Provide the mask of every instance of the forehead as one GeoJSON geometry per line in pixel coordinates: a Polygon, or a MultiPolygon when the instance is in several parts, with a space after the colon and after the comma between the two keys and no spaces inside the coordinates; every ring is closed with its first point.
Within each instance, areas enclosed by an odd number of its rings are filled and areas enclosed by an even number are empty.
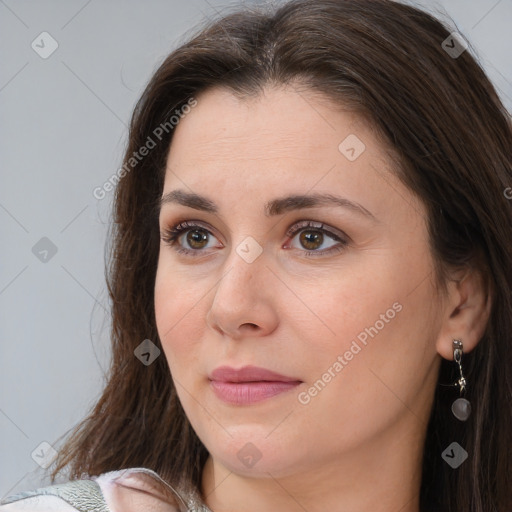
{"type": "Polygon", "coordinates": [[[168,167],[191,170],[207,168],[218,175],[223,167],[236,165],[237,169],[250,168],[254,171],[272,166],[273,172],[278,172],[288,166],[294,167],[296,177],[299,177],[301,168],[306,168],[311,176],[313,166],[319,172],[325,172],[343,158],[338,145],[348,137],[358,141],[359,147],[365,147],[366,157],[370,154],[382,159],[386,154],[374,138],[367,123],[355,113],[347,111],[327,98],[308,90],[297,90],[292,87],[266,88],[260,95],[241,99],[225,88],[215,88],[207,90],[197,97],[197,105],[188,114],[183,116],[175,129],[168,157],[168,167]]]}
{"type": "Polygon", "coordinates": [[[197,106],[186,116],[180,122],[176,129],[171,149],[171,159],[196,159],[207,158],[212,154],[222,157],[227,155],[230,159],[283,157],[300,159],[308,156],[311,150],[322,150],[337,156],[339,139],[344,132],[367,132],[364,122],[356,115],[346,111],[333,122],[332,110],[341,108],[324,97],[321,101],[319,95],[309,91],[298,91],[291,87],[267,88],[257,96],[240,99],[227,89],[219,88],[207,90],[197,98],[197,106]],[[234,148],[241,153],[232,153],[234,148]],[[194,152],[190,152],[190,144],[194,152]]]}
{"type": "Polygon", "coordinates": [[[254,203],[263,204],[268,198],[291,193],[301,194],[311,192],[342,194],[363,205],[367,201],[372,204],[373,213],[400,206],[391,202],[397,199],[411,203],[410,192],[398,182],[386,149],[376,137],[368,123],[360,116],[311,91],[282,87],[266,89],[259,96],[241,99],[225,88],[209,89],[197,97],[197,105],[187,114],[183,116],[175,129],[168,157],[163,194],[176,189],[186,189],[190,192],[210,197],[222,197],[229,207],[248,208],[254,203]]]}

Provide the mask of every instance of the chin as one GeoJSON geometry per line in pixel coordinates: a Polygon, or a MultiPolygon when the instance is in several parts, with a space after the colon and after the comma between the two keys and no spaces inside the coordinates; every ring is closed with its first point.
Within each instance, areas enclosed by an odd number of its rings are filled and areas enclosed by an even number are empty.
{"type": "Polygon", "coordinates": [[[268,477],[268,472],[275,476],[283,476],[288,473],[292,473],[296,468],[297,461],[296,443],[288,441],[281,436],[271,433],[275,425],[239,425],[220,432],[218,438],[214,439],[209,435],[205,445],[213,458],[229,470],[237,474],[254,477],[268,477]]]}

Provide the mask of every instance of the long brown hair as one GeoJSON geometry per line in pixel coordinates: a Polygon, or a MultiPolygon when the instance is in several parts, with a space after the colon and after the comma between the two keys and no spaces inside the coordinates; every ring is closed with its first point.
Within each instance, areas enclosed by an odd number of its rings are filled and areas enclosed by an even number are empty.
{"type": "MultiPolygon", "coordinates": [[[[108,382],[98,403],[61,449],[54,476],[67,466],[72,479],[122,468],[143,466],[155,470],[168,482],[182,481],[198,488],[207,451],[192,429],[178,399],[164,356],[145,367],[134,355],[134,349],[147,338],[161,348],[156,328],[153,295],[159,248],[158,201],[162,193],[166,159],[173,135],[172,114],[185,112],[185,104],[209,87],[222,86],[245,98],[258,94],[265,85],[298,83],[356,111],[371,123],[397,157],[397,175],[427,205],[431,248],[441,283],[446,269],[471,265],[486,275],[493,298],[492,313],[483,339],[463,360],[469,386],[467,396],[475,411],[466,423],[446,421],[452,397],[449,389],[438,385],[426,439],[420,502],[422,511],[510,512],[512,508],[512,205],[505,192],[512,186],[512,131],[510,119],[495,90],[468,49],[456,57],[443,45],[452,31],[427,13],[390,0],[293,0],[270,11],[246,8],[207,23],[197,35],[171,53],[153,76],[134,110],[122,174],[116,190],[107,281],[112,305],[112,359],[108,382]],[[453,440],[459,440],[471,457],[455,471],[440,456],[453,440]],[[149,137],[156,144],[142,159],[130,160],[144,146],[149,146],[149,137]]],[[[450,382],[452,363],[443,360],[438,382],[450,382]]],[[[450,49],[456,43],[448,38],[450,49]]]]}

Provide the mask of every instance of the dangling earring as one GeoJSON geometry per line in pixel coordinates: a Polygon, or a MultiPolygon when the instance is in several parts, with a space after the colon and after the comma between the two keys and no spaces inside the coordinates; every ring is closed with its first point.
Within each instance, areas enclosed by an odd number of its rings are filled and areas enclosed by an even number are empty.
{"type": "Polygon", "coordinates": [[[471,405],[469,401],[462,396],[465,394],[467,383],[462,371],[461,361],[463,352],[463,343],[459,340],[453,340],[452,344],[454,361],[458,364],[460,377],[454,385],[459,387],[460,391],[460,397],[453,402],[451,409],[455,417],[461,421],[466,421],[469,417],[471,413],[471,405]]]}

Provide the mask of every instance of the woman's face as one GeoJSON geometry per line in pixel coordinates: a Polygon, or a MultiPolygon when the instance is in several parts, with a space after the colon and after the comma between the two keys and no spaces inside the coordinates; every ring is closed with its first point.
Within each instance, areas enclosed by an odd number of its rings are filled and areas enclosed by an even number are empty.
{"type": "Polygon", "coordinates": [[[433,261],[428,247],[425,206],[393,175],[393,165],[368,125],[360,117],[342,110],[311,92],[296,92],[291,88],[268,88],[262,97],[240,100],[225,89],[212,89],[199,96],[197,105],[176,126],[167,166],[159,224],[163,239],[170,227],[187,222],[173,243],[161,241],[155,288],[155,301],[157,328],[179,397],[191,424],[217,464],[239,474],[284,476],[318,467],[334,466],[363,458],[368,465],[379,464],[412,443],[420,449],[440,360],[434,349],[442,317],[442,301],[434,289],[433,261]]]}

